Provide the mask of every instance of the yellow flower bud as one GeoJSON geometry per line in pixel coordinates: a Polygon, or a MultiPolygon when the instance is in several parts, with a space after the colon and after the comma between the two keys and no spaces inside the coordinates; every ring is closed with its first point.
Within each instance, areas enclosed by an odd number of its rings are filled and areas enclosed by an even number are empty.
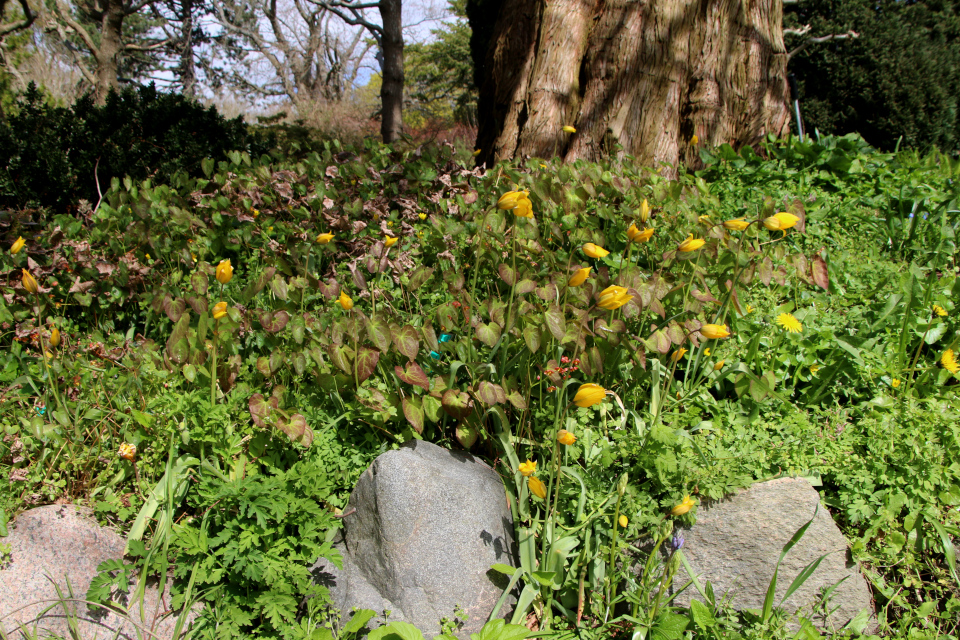
{"type": "Polygon", "coordinates": [[[593,267],[586,267],[580,269],[570,278],[568,282],[568,286],[575,287],[582,285],[589,276],[593,267]]]}
{"type": "Polygon", "coordinates": [[[37,281],[26,269],[22,269],[22,284],[24,288],[28,293],[33,294],[38,294],[38,285],[37,281]]]}
{"type": "Polygon", "coordinates": [[[576,129],[572,126],[568,125],[566,125],[562,127],[562,131],[566,133],[576,133],[576,129]]]}
{"type": "Polygon", "coordinates": [[[587,256],[597,259],[607,256],[610,252],[593,243],[585,243],[582,247],[582,249],[587,256]]]}
{"type": "Polygon", "coordinates": [[[528,479],[528,488],[533,495],[541,499],[545,499],[546,495],[546,487],[543,482],[539,480],[536,476],[530,476],[528,479]]]}
{"type": "Polygon", "coordinates": [[[341,291],[338,301],[344,310],[348,311],[352,309],[354,305],[353,300],[345,292],[341,291]]]}
{"type": "Polygon", "coordinates": [[[606,390],[602,386],[592,383],[587,383],[581,385],[573,400],[574,404],[581,408],[588,408],[601,402],[604,398],[606,394],[606,390]]]}
{"type": "Polygon", "coordinates": [[[718,362],[713,367],[714,371],[720,371],[723,367],[725,360],[722,360],[718,362]]]}
{"type": "Polygon", "coordinates": [[[51,333],[49,341],[51,346],[55,347],[59,346],[61,340],[61,336],[58,328],[54,327],[51,333]]]}
{"type": "Polygon", "coordinates": [[[557,439],[559,443],[568,446],[574,444],[577,438],[571,433],[565,429],[561,429],[558,433],[557,439]]]}
{"type": "Polygon", "coordinates": [[[618,522],[621,528],[626,528],[628,524],[628,518],[624,515],[620,515],[618,519],[618,522]]]}
{"type": "Polygon", "coordinates": [[[134,461],[137,450],[137,446],[127,443],[122,443],[119,448],[118,455],[122,458],[129,461],[134,461]]]}
{"type": "Polygon", "coordinates": [[[700,329],[700,333],[705,337],[709,339],[721,339],[729,337],[731,335],[726,324],[719,325],[715,324],[705,324],[700,329]]]}
{"type": "Polygon", "coordinates": [[[10,254],[16,254],[20,252],[25,245],[25,240],[21,235],[12,245],[10,249],[10,254]]]}
{"type": "Polygon", "coordinates": [[[688,495],[686,495],[680,504],[676,505],[671,511],[671,515],[678,516],[685,514],[691,510],[697,503],[688,495]]]}
{"type": "Polygon", "coordinates": [[[743,231],[748,227],[750,223],[746,222],[743,218],[736,218],[738,219],[727,220],[723,222],[723,225],[726,229],[736,231],[743,231]]]}
{"type": "Polygon", "coordinates": [[[640,213],[640,222],[645,223],[649,220],[651,209],[646,198],[641,202],[640,213]]]}
{"type": "Polygon", "coordinates": [[[317,236],[316,241],[319,244],[326,244],[332,241],[334,237],[333,233],[328,232],[326,233],[322,233],[317,236]]]}
{"type": "Polygon", "coordinates": [[[233,270],[230,259],[226,259],[221,261],[216,268],[215,274],[218,282],[223,285],[227,284],[232,280],[233,274],[233,270]]]}
{"type": "Polygon", "coordinates": [[[497,208],[504,210],[511,210],[517,207],[520,198],[525,198],[529,193],[525,191],[508,191],[500,197],[497,203],[497,208]]]}
{"type": "Polygon", "coordinates": [[[779,220],[780,224],[779,229],[783,230],[791,228],[799,222],[800,218],[797,216],[787,212],[780,212],[772,216],[779,220]]]}
{"type": "Polygon", "coordinates": [[[384,243],[386,248],[390,248],[399,241],[398,237],[389,236],[385,236],[384,243]]]}
{"type": "Polygon", "coordinates": [[[692,234],[690,234],[687,239],[680,243],[678,250],[680,252],[686,253],[694,251],[700,248],[705,244],[705,240],[701,239],[694,239],[692,234]]]}
{"type": "Polygon", "coordinates": [[[214,320],[219,320],[227,315],[227,304],[224,300],[214,305],[212,312],[214,320]]]}

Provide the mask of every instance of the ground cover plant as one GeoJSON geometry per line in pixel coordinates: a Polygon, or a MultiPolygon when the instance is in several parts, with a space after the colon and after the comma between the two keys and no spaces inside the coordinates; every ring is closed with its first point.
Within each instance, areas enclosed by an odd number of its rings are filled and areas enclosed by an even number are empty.
{"type": "MultiPolygon", "coordinates": [[[[699,502],[781,474],[807,477],[819,488],[872,583],[882,632],[895,635],[956,634],[959,604],[954,552],[960,501],[957,426],[957,164],[940,155],[884,154],[851,136],[813,141],[769,141],[762,150],[704,149],[705,169],[670,180],[631,161],[569,164],[539,160],[475,170],[470,151],[449,146],[341,148],[334,140],[297,161],[233,152],[225,161],[203,160],[201,178],[181,174],[168,183],[116,179],[96,209],[82,216],[54,209],[9,212],[5,229],[0,467],[0,527],[25,507],[61,500],[83,501],[128,535],[129,563],[106,567],[86,599],[109,602],[111,589],[138,572],[176,576],[174,606],[205,602],[193,637],[319,638],[322,628],[350,636],[367,622],[331,611],[325,590],[311,583],[307,569],[318,556],[337,557],[331,543],[355,479],[378,454],[413,437],[484,455],[503,477],[517,526],[521,566],[504,568],[520,598],[511,622],[550,634],[589,637],[793,637],[788,611],[735,612],[699,583],[701,606],[676,608],[663,595],[670,583],[687,583],[677,526],[693,523],[699,502]],[[635,578],[623,563],[646,537],[671,552],[635,578]]],[[[833,633],[856,635],[865,620],[833,633]]]]}

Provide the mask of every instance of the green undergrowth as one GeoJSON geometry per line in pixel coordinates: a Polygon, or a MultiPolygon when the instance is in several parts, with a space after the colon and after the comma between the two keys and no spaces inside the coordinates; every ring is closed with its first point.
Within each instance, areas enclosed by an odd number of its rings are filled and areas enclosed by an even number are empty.
{"type": "MultiPolygon", "coordinates": [[[[115,178],[96,211],[20,210],[6,218],[6,247],[23,236],[23,249],[2,254],[8,276],[1,301],[0,526],[26,508],[65,499],[87,504],[128,537],[128,561],[106,567],[87,598],[109,602],[112,588],[138,574],[175,575],[173,607],[205,602],[194,638],[319,638],[357,634],[366,622],[331,610],[327,590],[311,583],[308,567],[320,556],[339,561],[331,545],[355,480],[377,455],[415,437],[481,455],[503,478],[517,529],[521,566],[494,568],[509,575],[520,602],[510,622],[570,637],[794,637],[795,611],[735,611],[708,585],[697,585],[699,604],[685,610],[660,597],[671,583],[687,583],[682,548],[635,579],[620,560],[647,537],[669,548],[674,531],[695,522],[698,504],[772,477],[804,477],[818,489],[872,585],[881,633],[898,636],[955,635],[960,603],[953,545],[960,503],[957,455],[957,164],[940,155],[881,154],[849,135],[815,142],[769,141],[762,153],[725,147],[701,151],[706,168],[670,179],[629,161],[561,164],[536,160],[474,170],[468,150],[443,147],[344,149],[332,141],[297,162],[233,152],[224,161],[203,160],[200,178],[177,173],[166,183],[115,178]]],[[[831,635],[857,635],[861,619],[831,635]]],[[[456,631],[455,611],[443,628],[456,631]]],[[[818,635],[804,622],[801,637],[818,635]]]]}

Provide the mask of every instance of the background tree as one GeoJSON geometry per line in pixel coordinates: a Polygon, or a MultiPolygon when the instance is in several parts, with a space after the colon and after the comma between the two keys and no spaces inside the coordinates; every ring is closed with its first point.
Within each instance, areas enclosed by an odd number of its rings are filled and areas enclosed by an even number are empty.
{"type": "Polygon", "coordinates": [[[443,22],[439,28],[431,30],[431,42],[407,45],[405,49],[405,76],[408,118],[411,110],[417,113],[421,120],[441,119],[476,126],[477,112],[477,93],[474,81],[474,68],[470,47],[471,29],[466,20],[466,0],[449,0],[448,6],[454,20],[443,22]]]}
{"type": "Polygon", "coordinates": [[[779,134],[788,123],[786,71],[787,57],[782,34],[782,0],[759,0],[749,3],[726,0],[654,0],[642,3],[629,0],[554,0],[546,4],[535,0],[468,0],[467,10],[474,33],[471,45],[477,69],[480,161],[527,155],[594,159],[605,153],[628,153],[647,163],[698,162],[694,136],[702,143],[732,142],[739,145],[755,143],[770,133],[779,134]],[[562,125],[575,125],[576,134],[562,134],[562,125]]]}
{"type": "MultiPolygon", "coordinates": [[[[960,5],[957,1],[932,0],[924,2],[888,0],[803,0],[790,6],[785,19],[789,27],[799,30],[809,26],[809,34],[856,32],[859,38],[807,46],[791,54],[789,66],[798,79],[803,116],[808,130],[841,134],[857,130],[871,144],[884,149],[894,149],[901,140],[902,146],[925,148],[935,145],[942,149],[956,151],[960,142],[960,123],[958,109],[960,94],[960,5]]],[[[797,36],[788,36],[788,45],[798,49],[803,43],[797,36]]]]}

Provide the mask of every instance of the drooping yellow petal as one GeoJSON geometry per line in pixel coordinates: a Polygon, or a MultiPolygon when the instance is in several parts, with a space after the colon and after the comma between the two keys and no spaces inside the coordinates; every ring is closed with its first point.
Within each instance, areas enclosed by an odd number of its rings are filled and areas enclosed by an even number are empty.
{"type": "Polygon", "coordinates": [[[528,479],[528,487],[531,493],[542,500],[546,498],[546,485],[536,477],[531,475],[528,479]]]}
{"type": "Polygon", "coordinates": [[[697,503],[688,495],[686,495],[682,501],[671,510],[671,516],[678,516],[683,515],[690,511],[697,503]]]}
{"type": "Polygon", "coordinates": [[[636,234],[631,240],[636,243],[641,243],[648,242],[654,234],[654,229],[651,227],[643,230],[636,234]]]}
{"type": "Polygon", "coordinates": [[[510,210],[516,208],[518,202],[521,197],[526,197],[529,192],[517,190],[519,191],[509,191],[503,194],[499,199],[497,203],[497,208],[504,210],[510,210]]]}
{"type": "Polygon", "coordinates": [[[772,216],[780,222],[779,230],[785,230],[794,227],[799,222],[800,218],[797,216],[788,212],[780,212],[772,216]]]}
{"type": "Polygon", "coordinates": [[[227,315],[227,303],[224,301],[222,301],[213,306],[212,313],[214,320],[219,320],[227,315]]]}
{"type": "Polygon", "coordinates": [[[743,218],[736,218],[738,219],[727,220],[723,222],[723,225],[726,229],[736,231],[743,231],[748,227],[750,223],[746,222],[743,218]]]}
{"type": "Polygon", "coordinates": [[[399,237],[389,236],[384,236],[384,243],[386,248],[390,248],[399,241],[399,237]]]}
{"type": "Polygon", "coordinates": [[[678,251],[684,253],[688,253],[696,250],[700,248],[705,244],[705,240],[701,239],[694,239],[692,234],[690,234],[687,239],[680,243],[678,247],[678,251]]]}
{"type": "Polygon", "coordinates": [[[332,241],[334,237],[333,233],[328,232],[326,233],[322,233],[317,236],[316,242],[320,244],[326,244],[332,241]]]}
{"type": "Polygon", "coordinates": [[[610,252],[593,243],[585,243],[582,247],[582,249],[587,256],[597,259],[607,256],[610,252]]]}
{"type": "Polygon", "coordinates": [[[525,195],[518,199],[516,207],[513,209],[515,216],[526,218],[533,218],[532,202],[525,195]]]}
{"type": "Polygon", "coordinates": [[[592,266],[579,269],[568,281],[568,286],[575,287],[582,285],[586,280],[589,276],[592,270],[592,266]]]}
{"type": "Polygon", "coordinates": [[[719,325],[715,324],[705,324],[700,329],[700,333],[705,337],[709,339],[721,339],[729,337],[731,335],[726,324],[719,325]]]}
{"type": "Polygon", "coordinates": [[[17,254],[21,251],[25,244],[25,240],[21,235],[12,245],[10,249],[10,254],[17,254]]]}
{"type": "Polygon", "coordinates": [[[584,383],[578,390],[573,400],[574,404],[581,408],[588,408],[601,402],[604,398],[606,394],[606,390],[602,386],[592,383],[584,383]]]}
{"type": "Polygon", "coordinates": [[[519,470],[521,474],[525,477],[529,477],[535,473],[537,465],[536,461],[532,461],[528,459],[526,462],[519,464],[519,470]]]}

